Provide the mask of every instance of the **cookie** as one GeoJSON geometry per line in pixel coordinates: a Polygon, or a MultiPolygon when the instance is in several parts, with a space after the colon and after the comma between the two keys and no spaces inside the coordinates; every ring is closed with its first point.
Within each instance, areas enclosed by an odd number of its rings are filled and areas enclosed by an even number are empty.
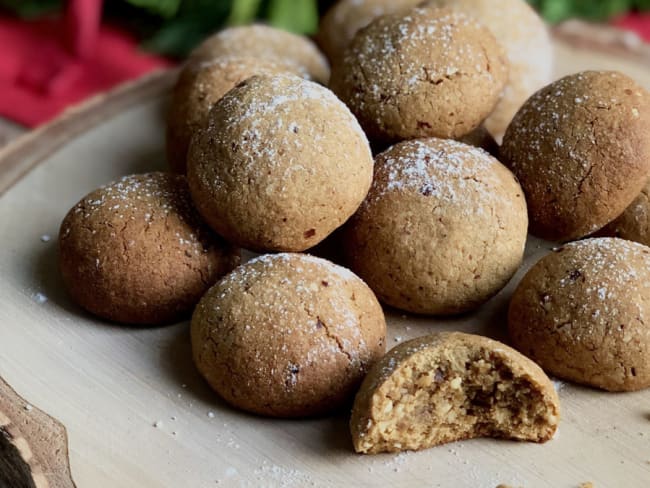
{"type": "Polygon", "coordinates": [[[508,282],[521,264],[527,235],[527,214],[523,192],[513,175],[501,164],[483,150],[450,140],[422,139],[399,143],[377,157],[375,161],[375,178],[369,194],[359,210],[346,226],[344,233],[344,249],[350,267],[368,283],[382,301],[397,308],[419,314],[445,315],[462,313],[476,308],[491,298],[508,282]]]}
{"type": "Polygon", "coordinates": [[[200,63],[189,63],[184,67],[174,88],[170,107],[167,118],[166,135],[166,144],[168,163],[173,171],[182,174],[186,174],[186,159],[191,137],[206,125],[210,109],[219,99],[240,82],[254,75],[269,75],[288,72],[286,68],[272,61],[255,58],[243,58],[220,58],[200,63]]]}
{"type": "Polygon", "coordinates": [[[508,80],[502,96],[495,109],[485,121],[485,126],[497,139],[501,140],[509,124],[518,110],[531,95],[552,81],[553,73],[553,48],[547,26],[531,6],[524,0],[429,0],[425,5],[452,8],[474,17],[489,29],[506,52],[510,67],[508,80]]]}
{"type": "Polygon", "coordinates": [[[650,180],[641,193],[619,217],[607,226],[598,233],[605,236],[618,237],[640,243],[650,247],[650,180]]]}
{"type": "Polygon", "coordinates": [[[209,230],[193,208],[184,176],[164,173],[149,173],[129,176],[89,193],[69,211],[62,223],[59,235],[60,267],[64,282],[73,300],[90,312],[105,319],[128,324],[156,325],[170,323],[187,316],[206,290],[239,263],[239,251],[209,230]]]}
{"type": "Polygon", "coordinates": [[[584,237],[603,227],[619,216],[641,191],[650,173],[650,94],[622,73],[602,71],[588,71],[565,77],[551,84],[531,97],[518,112],[506,133],[501,150],[502,161],[515,173],[522,185],[527,199],[532,233],[547,240],[568,241],[584,237]]]}
{"type": "Polygon", "coordinates": [[[327,84],[330,76],[330,70],[327,60],[314,43],[306,37],[268,26],[259,24],[227,28],[209,37],[193,50],[189,57],[188,63],[211,61],[218,58],[241,57],[252,57],[262,60],[272,61],[277,64],[292,72],[299,72],[301,76],[311,79],[322,84],[327,84]]]}
{"type": "Polygon", "coordinates": [[[208,128],[192,140],[188,156],[188,179],[195,204],[208,223],[221,235],[240,246],[259,251],[302,251],[316,245],[342,224],[353,214],[365,197],[372,181],[373,161],[368,141],[354,117],[343,103],[326,88],[291,75],[259,76],[250,78],[232,90],[216,103],[210,114],[208,128]]]}
{"type": "Polygon", "coordinates": [[[242,410],[273,417],[305,417],[329,413],[347,404],[358,387],[368,368],[384,354],[386,325],[382,310],[371,290],[358,278],[346,269],[319,258],[300,254],[277,254],[259,257],[241,266],[217,283],[204,297],[195,310],[191,325],[192,351],[197,368],[214,390],[230,404],[242,410]]]}
{"type": "Polygon", "coordinates": [[[545,257],[534,266],[517,287],[510,304],[508,322],[510,336],[514,346],[542,366],[549,373],[567,380],[611,391],[630,391],[650,387],[650,324],[647,319],[650,314],[650,248],[637,243],[613,238],[596,238],[568,244],[545,257]]]}
{"type": "Polygon", "coordinates": [[[464,14],[447,9],[411,9],[406,16],[396,14],[379,17],[356,35],[346,52],[342,63],[333,66],[331,87],[356,115],[371,140],[392,141],[431,136],[456,139],[469,133],[478,127],[494,108],[509,76],[506,55],[489,30],[464,14]]]}
{"type": "Polygon", "coordinates": [[[491,437],[538,442],[545,442],[551,439],[557,429],[560,418],[559,399],[551,381],[536,364],[508,346],[484,337],[460,333],[439,333],[404,342],[393,349],[370,369],[355,399],[350,425],[355,451],[363,453],[397,452],[407,450],[419,450],[446,443],[477,437],[491,437]]]}
{"type": "Polygon", "coordinates": [[[345,50],[359,30],[365,27],[377,17],[388,14],[404,13],[419,4],[422,0],[339,0],[325,14],[321,20],[317,37],[318,43],[333,65],[341,62],[345,50]]]}

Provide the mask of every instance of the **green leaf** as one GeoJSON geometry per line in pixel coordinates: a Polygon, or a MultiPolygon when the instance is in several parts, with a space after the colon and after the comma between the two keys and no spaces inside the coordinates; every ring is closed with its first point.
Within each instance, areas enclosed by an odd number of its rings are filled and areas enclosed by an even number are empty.
{"type": "Polygon", "coordinates": [[[230,25],[240,25],[250,23],[256,18],[260,8],[261,0],[234,0],[232,7],[227,23],[230,25]]]}
{"type": "Polygon", "coordinates": [[[62,7],[62,0],[0,0],[0,8],[8,10],[23,18],[33,18],[37,17],[60,10],[62,7]]]}
{"type": "Polygon", "coordinates": [[[177,13],[181,4],[182,0],[125,0],[129,3],[137,7],[144,8],[155,14],[159,15],[165,18],[171,18],[177,13]]]}
{"type": "Polygon", "coordinates": [[[318,8],[316,0],[271,0],[268,5],[267,14],[268,20],[271,25],[280,28],[298,33],[313,33],[317,30],[318,24],[318,8]]]}

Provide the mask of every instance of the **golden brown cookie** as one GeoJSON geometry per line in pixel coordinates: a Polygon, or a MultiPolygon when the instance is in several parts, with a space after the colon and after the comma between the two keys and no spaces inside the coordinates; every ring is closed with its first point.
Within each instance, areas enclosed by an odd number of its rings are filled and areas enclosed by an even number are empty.
{"type": "Polygon", "coordinates": [[[153,325],[169,323],[185,317],[207,289],[219,278],[239,264],[239,251],[209,230],[193,208],[184,176],[164,173],[150,173],[128,176],[90,193],[69,211],[62,223],[59,236],[60,267],[66,287],[74,301],[95,315],[118,322],[133,324],[153,325]]]}
{"type": "Polygon", "coordinates": [[[509,78],[501,99],[496,107],[485,122],[486,127],[497,139],[501,140],[509,124],[518,110],[529,97],[538,90],[552,81],[553,71],[553,48],[547,26],[531,6],[524,0],[429,0],[424,4],[432,6],[453,8],[470,15],[489,28],[506,52],[510,67],[509,78]]]}
{"type": "Polygon", "coordinates": [[[345,228],[344,247],[350,267],[366,281],[382,301],[392,306],[415,313],[440,315],[455,314],[475,309],[497,293],[510,279],[521,265],[527,234],[527,215],[523,192],[513,175],[501,164],[483,150],[450,140],[422,139],[399,143],[376,158],[374,182],[366,200],[345,228]]]}
{"type": "Polygon", "coordinates": [[[359,119],[371,140],[392,141],[431,136],[455,139],[467,134],[479,126],[495,107],[509,75],[506,55],[489,30],[465,15],[448,9],[411,9],[407,15],[388,15],[380,17],[358,33],[346,51],[343,62],[333,66],[331,88],[344,100],[359,119]]]}
{"type": "Polygon", "coordinates": [[[213,60],[217,58],[242,57],[252,57],[272,61],[284,67],[287,71],[298,72],[304,77],[309,78],[322,84],[327,84],[330,76],[329,66],[325,57],[311,40],[306,37],[261,24],[232,27],[223,30],[209,37],[193,50],[187,62],[193,63],[213,60]]]}
{"type": "Polygon", "coordinates": [[[638,242],[650,247],[650,180],[641,193],[616,220],[609,224],[599,233],[606,236],[617,237],[638,242]]]}
{"type": "Polygon", "coordinates": [[[549,373],[568,380],[612,391],[628,391],[650,387],[650,292],[650,248],[637,243],[614,238],[598,238],[567,244],[539,261],[522,280],[513,296],[509,312],[509,331],[514,346],[542,366],[549,373]]]}
{"type": "Polygon", "coordinates": [[[325,13],[321,20],[317,37],[318,43],[333,65],[341,62],[345,50],[359,30],[365,27],[379,16],[397,13],[404,13],[419,4],[422,0],[340,0],[325,13]]]}
{"type": "Polygon", "coordinates": [[[208,129],[192,140],[188,156],[188,177],[193,199],[202,215],[217,232],[240,246],[259,251],[302,251],[319,243],[353,214],[363,200],[371,184],[373,162],[368,142],[357,121],[344,104],[326,88],[291,75],[259,76],[248,79],[223,97],[212,109],[208,129]]]}
{"type": "Polygon", "coordinates": [[[385,321],[382,310],[371,290],[350,271],[322,259],[300,254],[277,254],[262,256],[242,265],[215,285],[202,299],[193,315],[191,329],[194,363],[215,391],[233,406],[250,412],[277,417],[301,417],[325,414],[346,404],[360,383],[368,368],[385,353],[385,321]]]}
{"type": "Polygon", "coordinates": [[[191,137],[206,125],[210,109],[221,97],[240,82],[254,75],[269,75],[288,72],[286,68],[272,61],[250,57],[246,58],[220,58],[210,61],[190,63],[184,67],[174,88],[170,107],[167,118],[166,143],[168,162],[173,171],[182,174],[186,174],[186,159],[191,137]]]}
{"type": "Polygon", "coordinates": [[[533,95],[520,110],[507,130],[501,150],[502,160],[517,176],[525,192],[528,204],[532,233],[540,237],[557,241],[566,241],[581,238],[598,230],[619,216],[641,191],[650,173],[650,94],[622,73],[602,71],[588,71],[562,78],[533,95]]]}
{"type": "Polygon", "coordinates": [[[394,452],[425,449],[436,445],[477,437],[494,437],[524,441],[545,442],[551,439],[557,429],[560,418],[559,399],[551,381],[535,363],[508,346],[485,337],[460,333],[439,333],[404,342],[390,351],[370,369],[355,399],[350,425],[355,451],[362,453],[394,452]]]}

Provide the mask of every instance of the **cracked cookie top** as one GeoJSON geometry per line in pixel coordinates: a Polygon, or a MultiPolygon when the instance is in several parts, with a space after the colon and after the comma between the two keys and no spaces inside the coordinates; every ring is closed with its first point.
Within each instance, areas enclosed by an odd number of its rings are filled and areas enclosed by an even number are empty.
{"type": "Polygon", "coordinates": [[[371,184],[373,160],[368,140],[350,110],[327,88],[290,74],[280,74],[273,76],[254,76],[239,84],[216,103],[210,113],[207,128],[192,139],[188,155],[188,179],[191,193],[198,210],[216,231],[230,241],[243,247],[261,252],[275,251],[296,252],[311,248],[321,242],[352,215],[363,200],[371,184]]]}
{"type": "Polygon", "coordinates": [[[221,276],[232,269],[239,261],[239,251],[208,229],[192,205],[185,176],[157,172],[124,177],[87,195],[69,211],[62,223],[59,238],[61,271],[67,287],[75,301],[94,314],[119,322],[139,324],[160,324],[179,319],[188,314],[204,292],[221,276]]]}
{"type": "Polygon", "coordinates": [[[505,54],[489,30],[464,14],[448,9],[421,8],[411,10],[405,15],[394,14],[380,17],[356,35],[346,52],[342,63],[334,66],[331,87],[349,106],[358,118],[371,139],[378,141],[391,141],[430,136],[446,138],[459,138],[477,128],[493,109],[508,78],[508,65],[505,54]]]}
{"type": "Polygon", "coordinates": [[[630,78],[618,72],[602,71],[588,71],[565,77],[545,87],[530,98],[520,110],[507,130],[501,150],[502,160],[518,177],[526,194],[531,222],[531,232],[548,240],[565,241],[581,238],[598,230],[620,215],[641,191],[650,173],[650,94],[630,78]]]}
{"type": "Polygon", "coordinates": [[[281,65],[289,71],[297,71],[303,76],[323,84],[328,82],[330,75],[329,65],[325,57],[311,39],[284,30],[261,24],[231,27],[220,31],[206,39],[191,52],[188,62],[193,63],[214,60],[218,58],[237,57],[253,57],[265,60],[269,60],[281,65]]]}
{"type": "Polygon", "coordinates": [[[559,248],[538,262],[525,276],[514,293],[509,311],[509,326],[510,336],[516,348],[534,360],[550,373],[564,379],[612,391],[636,390],[650,386],[650,363],[647,359],[650,352],[650,248],[640,244],[615,238],[595,238],[568,244],[559,248]]]}
{"type": "Polygon", "coordinates": [[[198,304],[192,320],[192,344],[194,360],[199,370],[209,383],[226,401],[241,409],[269,416],[296,417],[323,414],[343,405],[355,391],[369,367],[384,354],[385,346],[385,320],[380,306],[371,290],[351,272],[325,260],[302,254],[277,254],[258,257],[239,267],[216,284],[198,304]]]}
{"type": "Polygon", "coordinates": [[[383,301],[398,308],[417,313],[440,315],[460,313],[474,309],[489,299],[504,286],[518,268],[522,259],[527,233],[527,213],[523,193],[512,173],[484,150],[455,141],[430,138],[401,142],[376,157],[374,181],[366,200],[345,228],[345,249],[351,268],[367,282],[383,301]]]}

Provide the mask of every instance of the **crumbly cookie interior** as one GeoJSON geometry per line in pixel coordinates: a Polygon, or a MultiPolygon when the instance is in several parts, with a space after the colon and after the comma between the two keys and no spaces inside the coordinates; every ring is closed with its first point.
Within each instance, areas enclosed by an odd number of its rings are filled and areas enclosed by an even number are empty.
{"type": "Polygon", "coordinates": [[[409,358],[391,375],[373,395],[370,416],[362,419],[367,424],[359,429],[360,434],[356,447],[359,452],[371,453],[421,449],[458,440],[477,437],[491,437],[523,440],[544,441],[552,437],[559,419],[554,405],[545,398],[542,390],[526,375],[515,375],[504,359],[487,350],[461,352],[450,357],[430,358],[425,351],[409,358]]]}

